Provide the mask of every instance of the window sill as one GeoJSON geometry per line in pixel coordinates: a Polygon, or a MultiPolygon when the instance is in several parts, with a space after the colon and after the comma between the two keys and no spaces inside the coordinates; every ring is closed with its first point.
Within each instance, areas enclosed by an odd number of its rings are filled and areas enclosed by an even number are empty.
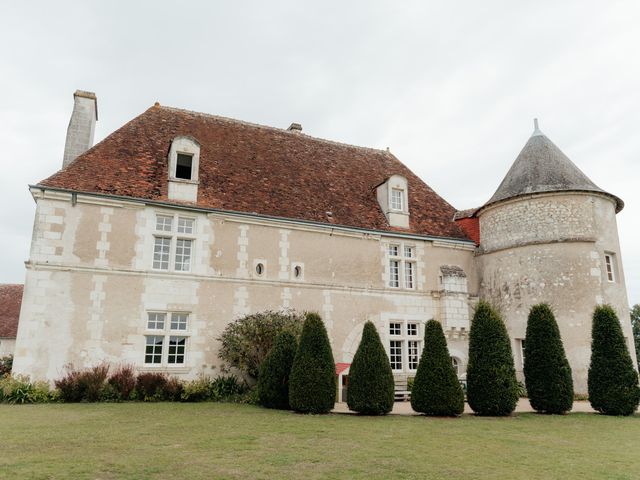
{"type": "Polygon", "coordinates": [[[146,364],[143,366],[138,368],[139,371],[144,372],[155,372],[178,373],[190,373],[191,368],[183,365],[178,366],[158,365],[157,366],[146,364]]]}
{"type": "Polygon", "coordinates": [[[170,176],[169,181],[178,183],[187,184],[199,185],[199,181],[197,180],[182,179],[182,178],[171,177],[170,176]]]}

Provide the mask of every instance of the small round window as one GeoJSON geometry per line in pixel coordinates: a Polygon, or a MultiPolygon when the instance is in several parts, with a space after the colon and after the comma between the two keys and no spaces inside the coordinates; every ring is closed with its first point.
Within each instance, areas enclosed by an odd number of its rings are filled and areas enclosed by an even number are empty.
{"type": "Polygon", "coordinates": [[[296,266],[294,269],[294,274],[295,278],[300,278],[302,275],[302,267],[300,266],[296,266]]]}
{"type": "Polygon", "coordinates": [[[258,275],[262,275],[264,272],[264,266],[262,263],[258,263],[255,268],[256,272],[258,275]]]}

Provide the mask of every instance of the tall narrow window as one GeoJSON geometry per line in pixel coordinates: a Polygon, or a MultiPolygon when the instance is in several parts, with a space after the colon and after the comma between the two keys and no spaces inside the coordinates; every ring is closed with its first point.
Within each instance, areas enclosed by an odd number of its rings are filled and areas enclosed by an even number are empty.
{"type": "Polygon", "coordinates": [[[399,288],[414,289],[416,276],[415,251],[414,247],[409,245],[388,245],[389,267],[389,278],[388,285],[392,288],[399,288]]]}
{"type": "Polygon", "coordinates": [[[169,364],[184,364],[185,352],[186,341],[186,337],[170,336],[169,343],[168,356],[168,360],[167,360],[169,364]]]}
{"type": "Polygon", "coordinates": [[[190,154],[178,153],[176,163],[176,172],[175,177],[177,178],[191,180],[192,178],[192,173],[193,155],[190,154]]]}
{"type": "Polygon", "coordinates": [[[151,336],[146,336],[145,359],[145,364],[160,364],[162,361],[162,353],[164,336],[153,335],[151,336]]]}
{"type": "Polygon", "coordinates": [[[154,241],[154,245],[153,268],[156,269],[167,270],[169,266],[169,260],[171,240],[170,238],[162,237],[155,237],[154,241]]]}
{"type": "Polygon", "coordinates": [[[400,282],[399,270],[400,272],[400,261],[392,259],[389,264],[389,286],[397,289],[400,285],[399,280],[400,282]]]}
{"type": "Polygon", "coordinates": [[[404,194],[403,190],[395,188],[391,190],[391,200],[390,205],[393,210],[397,210],[402,211],[403,209],[403,200],[404,194]]]}
{"type": "Polygon", "coordinates": [[[408,366],[409,370],[417,370],[419,361],[418,346],[418,340],[408,340],[407,345],[408,343],[408,366]]]}
{"type": "Polygon", "coordinates": [[[615,257],[613,253],[605,253],[605,263],[607,279],[610,282],[616,282],[615,271],[615,257]]]}
{"type": "Polygon", "coordinates": [[[402,341],[396,340],[390,340],[390,361],[392,370],[402,370],[402,341]]]}
{"type": "Polygon", "coordinates": [[[191,250],[192,240],[188,239],[177,239],[176,247],[175,268],[176,271],[190,271],[191,250]]]}

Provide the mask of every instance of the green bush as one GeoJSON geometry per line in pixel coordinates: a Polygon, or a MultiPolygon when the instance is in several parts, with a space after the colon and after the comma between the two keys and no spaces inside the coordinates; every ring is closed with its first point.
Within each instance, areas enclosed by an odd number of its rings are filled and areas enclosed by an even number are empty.
{"type": "Polygon", "coordinates": [[[349,370],[349,382],[347,404],[349,409],[365,415],[384,415],[392,410],[394,402],[394,379],[388,356],[383,346],[376,328],[372,322],[368,321],[364,327],[361,340],[349,370]]]}
{"type": "Polygon", "coordinates": [[[290,409],[289,400],[289,378],[297,348],[297,343],[295,337],[289,331],[284,331],[277,336],[273,347],[263,362],[261,366],[256,388],[260,404],[268,408],[283,409],[290,409]]]}
{"type": "Polygon", "coordinates": [[[221,375],[214,379],[211,384],[211,398],[215,401],[235,401],[237,398],[245,393],[246,388],[238,379],[238,378],[232,375],[227,376],[221,375]]]}
{"type": "Polygon", "coordinates": [[[206,401],[211,399],[211,379],[205,376],[201,376],[194,380],[186,382],[184,384],[181,396],[181,400],[185,402],[199,402],[206,401]]]}
{"type": "Polygon", "coordinates": [[[0,402],[12,404],[20,404],[41,403],[50,402],[51,396],[49,385],[45,382],[31,382],[28,377],[18,376],[13,377],[8,375],[0,378],[0,402]]]}
{"type": "Polygon", "coordinates": [[[296,339],[299,337],[304,319],[304,315],[293,311],[276,312],[266,311],[245,316],[228,324],[219,339],[220,343],[219,356],[228,366],[237,368],[243,375],[246,381],[253,383],[258,378],[260,366],[271,349],[278,334],[284,331],[290,331],[296,339]]]}
{"type": "Polygon", "coordinates": [[[108,377],[108,385],[112,391],[114,400],[123,401],[130,400],[134,391],[136,383],[136,375],[134,367],[131,365],[121,365],[108,377]]]}
{"type": "Polygon", "coordinates": [[[464,394],[459,382],[449,354],[445,337],[440,322],[431,319],[426,324],[423,350],[415,378],[411,396],[411,405],[414,410],[430,416],[456,416],[462,414],[464,407],[464,394]]]}
{"type": "Polygon", "coordinates": [[[328,413],[333,407],[335,403],[336,387],[335,365],[326,329],[319,315],[315,313],[307,313],[301,335],[298,349],[294,359],[290,377],[289,390],[289,399],[291,408],[299,412],[308,413],[328,413]]]}
{"type": "Polygon", "coordinates": [[[573,385],[571,368],[566,357],[557,323],[550,307],[546,304],[538,304],[531,307],[528,319],[525,340],[524,372],[526,389],[532,408],[541,413],[562,414],[571,410],[573,402],[573,385]]]}
{"type": "Polygon", "coordinates": [[[518,398],[518,391],[517,382],[510,343],[506,328],[501,317],[487,302],[481,301],[477,306],[471,326],[469,344],[469,359],[467,373],[467,398],[469,405],[476,414],[488,416],[508,416],[515,410],[518,398]]]}
{"type": "Polygon", "coordinates": [[[638,374],[633,365],[617,315],[610,305],[597,306],[593,315],[591,361],[588,374],[588,389],[590,403],[595,410],[608,415],[632,415],[640,403],[640,389],[638,381],[638,374]]]}
{"type": "Polygon", "coordinates": [[[13,361],[13,355],[7,355],[9,356],[0,357],[0,378],[10,375],[11,373],[13,361]]]}

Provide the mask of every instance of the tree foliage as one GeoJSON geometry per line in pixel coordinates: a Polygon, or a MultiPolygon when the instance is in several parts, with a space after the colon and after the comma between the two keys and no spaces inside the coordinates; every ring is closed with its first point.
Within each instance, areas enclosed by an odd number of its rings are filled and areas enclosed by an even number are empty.
{"type": "Polygon", "coordinates": [[[616,314],[612,307],[608,305],[597,306],[593,315],[591,360],[588,376],[588,389],[590,403],[595,410],[608,415],[632,415],[640,402],[640,389],[638,381],[638,374],[634,367],[625,341],[620,323],[616,314]]]}
{"type": "Polygon", "coordinates": [[[498,312],[487,302],[481,301],[476,308],[470,331],[469,350],[469,359],[467,373],[467,401],[476,414],[490,416],[503,416],[510,415],[515,409],[518,398],[518,387],[510,342],[504,322],[498,312]]]}
{"type": "Polygon", "coordinates": [[[258,379],[257,388],[259,403],[267,408],[284,409],[289,409],[289,378],[297,348],[297,343],[296,339],[292,333],[288,331],[282,331],[276,338],[274,345],[261,365],[258,379]]]}
{"type": "Polygon", "coordinates": [[[307,313],[301,335],[298,349],[296,353],[291,371],[289,383],[289,399],[291,408],[299,412],[308,413],[327,413],[335,406],[336,384],[335,365],[327,332],[320,316],[316,313],[307,313]]]}
{"type": "Polygon", "coordinates": [[[261,364],[272,347],[278,334],[284,331],[288,331],[293,334],[296,339],[299,337],[304,319],[304,315],[293,311],[265,311],[248,315],[229,323],[218,339],[221,344],[218,355],[228,366],[237,368],[249,382],[255,381],[258,377],[261,364]]]}
{"type": "Polygon", "coordinates": [[[365,415],[384,415],[392,410],[394,401],[394,379],[389,360],[376,328],[372,322],[368,321],[364,327],[361,340],[349,370],[349,384],[347,402],[349,409],[365,415]]]}
{"type": "Polygon", "coordinates": [[[635,304],[632,308],[630,313],[631,319],[634,342],[636,353],[636,357],[637,363],[640,367],[640,304],[635,304]]]}
{"type": "Polygon", "coordinates": [[[411,397],[411,405],[414,410],[431,416],[458,416],[464,411],[464,394],[452,364],[444,334],[440,322],[433,320],[426,322],[423,351],[414,381],[411,397]]]}
{"type": "Polygon", "coordinates": [[[525,384],[531,406],[538,412],[554,414],[561,414],[571,410],[573,402],[573,386],[571,369],[564,350],[559,329],[551,308],[546,304],[538,304],[531,307],[528,319],[525,341],[526,348],[524,362],[525,384]]]}

